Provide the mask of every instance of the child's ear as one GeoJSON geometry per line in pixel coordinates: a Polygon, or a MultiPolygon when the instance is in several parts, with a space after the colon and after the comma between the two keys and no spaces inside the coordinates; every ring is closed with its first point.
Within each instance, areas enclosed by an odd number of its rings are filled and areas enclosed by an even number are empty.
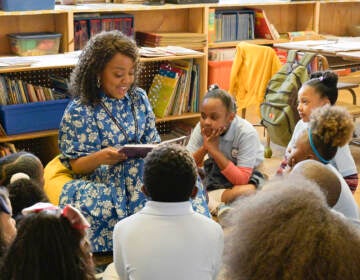
{"type": "Polygon", "coordinates": [[[306,159],[311,159],[316,160],[315,155],[310,153],[310,155],[309,153],[306,157],[306,159]]]}
{"type": "Polygon", "coordinates": [[[195,185],[192,190],[192,192],[190,196],[193,200],[196,196],[198,192],[198,189],[195,185]]]}
{"type": "Polygon", "coordinates": [[[151,197],[150,196],[145,186],[143,185],[142,185],[141,190],[147,197],[151,197]]]}

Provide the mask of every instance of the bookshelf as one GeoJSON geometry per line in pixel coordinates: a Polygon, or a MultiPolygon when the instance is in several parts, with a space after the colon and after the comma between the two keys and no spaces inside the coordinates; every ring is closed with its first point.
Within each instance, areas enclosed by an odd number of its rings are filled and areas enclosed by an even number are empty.
{"type": "MultiPolygon", "coordinates": [[[[195,4],[185,4],[181,5],[171,4],[152,6],[137,4],[98,3],[73,5],[56,5],[54,10],[10,12],[0,11],[0,56],[11,56],[6,34],[22,32],[54,32],[61,33],[60,53],[75,51],[74,40],[74,19],[82,15],[99,13],[103,15],[117,13],[124,13],[131,14],[134,18],[134,31],[155,32],[190,32],[208,34],[209,9],[230,10],[248,8],[258,8],[264,10],[269,20],[275,27],[279,33],[294,31],[312,30],[316,32],[341,36],[348,36],[350,27],[360,23],[360,2],[343,0],[311,1],[260,1],[252,0],[236,3],[227,1],[223,3],[195,4]]],[[[0,142],[13,142],[31,151],[39,151],[39,156],[45,163],[58,153],[57,146],[57,130],[51,130],[0,137],[0,142]]],[[[200,67],[200,94],[205,93],[207,88],[208,64],[208,50],[214,48],[224,48],[235,47],[238,41],[229,42],[212,42],[197,50],[203,53],[191,56],[200,67]]],[[[21,75],[28,73],[59,71],[69,72],[74,65],[70,62],[61,64],[49,62],[28,67],[0,68],[0,74],[21,75]]],[[[148,90],[157,67],[161,62],[187,58],[190,56],[166,56],[168,57],[142,58],[144,68],[139,85],[148,90]]],[[[195,124],[199,118],[199,113],[188,113],[178,116],[169,116],[157,120],[157,126],[167,128],[176,126],[178,122],[185,122],[189,124],[195,124]]],[[[260,38],[255,38],[252,43],[271,45],[275,42],[284,42],[283,38],[277,41],[260,38]]],[[[37,79],[36,74],[33,79],[37,79]]]]}

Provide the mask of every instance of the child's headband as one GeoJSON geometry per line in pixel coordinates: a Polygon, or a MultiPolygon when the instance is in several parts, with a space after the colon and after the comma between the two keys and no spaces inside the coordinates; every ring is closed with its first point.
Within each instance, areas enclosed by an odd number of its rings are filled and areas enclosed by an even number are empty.
{"type": "Polygon", "coordinates": [[[68,219],[72,226],[74,228],[78,230],[84,230],[90,227],[90,225],[88,222],[78,209],[77,209],[70,205],[66,205],[64,209],[62,209],[50,203],[38,202],[40,203],[37,203],[32,206],[25,208],[22,210],[22,214],[25,216],[32,213],[37,213],[44,212],[48,214],[57,216],[58,217],[62,216],[68,219]]]}
{"type": "Polygon", "coordinates": [[[13,183],[18,180],[23,179],[30,179],[30,176],[27,174],[23,172],[19,172],[14,174],[13,174],[10,179],[10,183],[13,183]]]}
{"type": "Polygon", "coordinates": [[[330,161],[323,158],[317,150],[313,142],[312,133],[310,126],[308,129],[308,136],[310,144],[312,150],[316,156],[322,163],[327,164],[330,162],[330,161]]]}

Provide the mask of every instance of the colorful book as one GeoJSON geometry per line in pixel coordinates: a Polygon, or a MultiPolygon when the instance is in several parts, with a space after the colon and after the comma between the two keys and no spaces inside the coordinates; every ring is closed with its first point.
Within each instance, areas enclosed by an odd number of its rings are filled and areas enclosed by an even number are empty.
{"type": "Polygon", "coordinates": [[[172,105],[175,95],[179,79],[179,77],[172,78],[164,75],[157,74],[155,75],[148,93],[148,96],[154,112],[156,116],[161,118],[166,116],[170,114],[172,105]]]}
{"type": "Polygon", "coordinates": [[[254,7],[255,17],[255,37],[258,38],[263,38],[267,39],[272,40],[278,39],[276,35],[273,30],[276,27],[271,27],[271,24],[268,19],[264,10],[262,9],[255,9],[254,7]]]}
{"type": "Polygon", "coordinates": [[[215,8],[209,8],[209,12],[208,17],[209,15],[208,22],[208,43],[212,43],[216,41],[216,37],[215,20],[215,8]]]}

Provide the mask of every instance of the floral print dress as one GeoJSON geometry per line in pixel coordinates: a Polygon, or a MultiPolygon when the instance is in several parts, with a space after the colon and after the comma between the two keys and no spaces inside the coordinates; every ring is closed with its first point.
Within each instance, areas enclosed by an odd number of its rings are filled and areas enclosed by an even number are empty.
{"type": "MultiPolygon", "coordinates": [[[[131,95],[127,94],[123,99],[108,98],[104,93],[100,93],[102,104],[92,105],[82,105],[79,99],[74,99],[67,107],[60,125],[59,134],[59,144],[61,152],[60,159],[64,165],[70,168],[69,160],[88,155],[109,146],[118,147],[128,143],[156,143],[161,141],[155,125],[155,117],[145,92],[137,87],[131,95]],[[114,117],[120,126],[119,128],[110,115],[114,117]]],[[[91,241],[94,252],[101,252],[112,251],[112,235],[115,224],[120,220],[136,212],[142,208],[146,201],[145,195],[141,192],[143,167],[143,159],[135,158],[113,165],[102,165],[93,172],[89,174],[74,175],[74,179],[65,184],[60,195],[60,207],[70,204],[81,210],[90,223],[89,237],[91,241]]],[[[208,216],[209,214],[202,186],[199,182],[199,195],[192,201],[195,210],[208,216]]]]}

